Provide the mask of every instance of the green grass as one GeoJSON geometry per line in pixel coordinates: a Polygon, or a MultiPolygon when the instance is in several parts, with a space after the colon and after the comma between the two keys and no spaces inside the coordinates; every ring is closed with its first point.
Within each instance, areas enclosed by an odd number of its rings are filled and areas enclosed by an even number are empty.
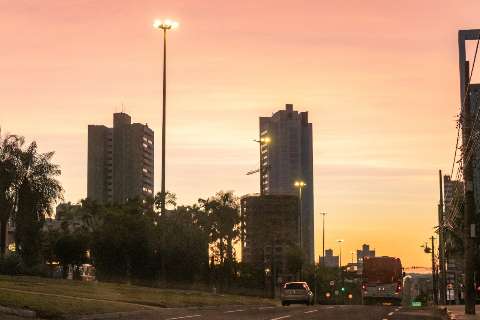
{"type": "Polygon", "coordinates": [[[133,311],[158,307],[216,306],[225,305],[274,304],[273,300],[234,295],[218,295],[197,291],[161,289],[114,283],[88,282],[65,280],[58,280],[34,277],[18,276],[0,276],[0,305],[9,307],[24,308],[36,311],[43,317],[64,317],[70,315],[90,314],[114,312],[133,311]],[[83,300],[78,298],[95,299],[93,300],[83,300]],[[20,290],[26,292],[17,292],[12,290],[20,290]]]}

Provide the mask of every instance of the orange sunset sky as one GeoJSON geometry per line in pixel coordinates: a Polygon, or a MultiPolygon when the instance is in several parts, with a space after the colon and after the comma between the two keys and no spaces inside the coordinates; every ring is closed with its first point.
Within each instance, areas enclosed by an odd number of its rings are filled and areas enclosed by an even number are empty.
{"type": "Polygon", "coordinates": [[[42,151],[56,150],[54,161],[61,165],[66,201],[76,201],[86,196],[87,144],[87,124],[111,124],[113,112],[124,110],[137,122],[147,122],[156,132],[156,191],[160,189],[160,167],[162,34],[151,26],[155,18],[171,17],[180,21],[180,28],[169,33],[168,67],[167,189],[176,193],[181,204],[190,204],[219,190],[234,190],[238,196],[258,191],[258,176],[246,176],[245,172],[258,167],[258,146],[251,141],[258,136],[258,116],[270,114],[290,103],[297,109],[309,112],[314,134],[314,177],[316,220],[316,253],[321,253],[321,211],[328,211],[326,245],[336,249],[335,239],[344,239],[344,259],[350,259],[350,252],[365,243],[371,244],[379,255],[401,256],[405,266],[429,266],[429,258],[419,247],[432,233],[436,221],[438,197],[438,169],[450,170],[456,136],[455,119],[459,109],[457,34],[459,29],[479,28],[480,1],[418,0],[375,0],[219,1],[181,0],[176,1],[116,0],[0,0],[1,41],[0,78],[0,123],[2,130],[22,135],[38,142],[42,151]]]}

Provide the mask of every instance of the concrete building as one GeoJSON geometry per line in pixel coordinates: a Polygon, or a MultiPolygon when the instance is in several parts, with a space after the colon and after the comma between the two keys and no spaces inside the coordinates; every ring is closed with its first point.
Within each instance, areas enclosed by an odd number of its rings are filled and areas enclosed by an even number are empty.
{"type": "Polygon", "coordinates": [[[454,205],[454,201],[455,197],[463,197],[464,190],[463,181],[452,180],[449,175],[444,175],[443,179],[444,195],[444,207],[445,205],[444,211],[446,215],[450,215],[454,205]]]}
{"type": "Polygon", "coordinates": [[[280,281],[293,280],[294,275],[289,273],[287,265],[287,256],[291,248],[298,245],[298,237],[296,236],[298,231],[298,197],[291,195],[257,195],[246,195],[241,198],[241,229],[242,261],[262,270],[268,269],[272,270],[272,266],[275,265],[275,277],[280,281]]]}
{"type": "Polygon", "coordinates": [[[325,257],[320,257],[320,264],[323,266],[332,268],[337,267],[339,267],[339,256],[335,256],[333,255],[333,251],[332,249],[329,249],[325,250],[325,257]]]}
{"type": "Polygon", "coordinates": [[[109,128],[103,125],[88,125],[88,168],[87,197],[100,203],[124,203],[127,199],[140,198],[147,196],[153,196],[154,184],[154,131],[147,126],[139,123],[131,123],[131,117],[125,113],[115,113],[113,117],[113,128],[109,128]]]}
{"type": "Polygon", "coordinates": [[[298,195],[298,189],[293,186],[296,180],[303,180],[306,184],[302,191],[302,215],[301,219],[303,243],[302,247],[306,254],[308,263],[314,263],[314,208],[313,169],[312,124],[308,122],[308,112],[300,112],[293,110],[293,105],[287,104],[285,110],[278,111],[270,117],[259,117],[260,139],[270,137],[270,144],[261,144],[260,155],[260,162],[261,170],[260,187],[263,194],[269,195],[282,194],[298,195]]]}
{"type": "Polygon", "coordinates": [[[362,248],[363,249],[357,250],[357,263],[362,264],[363,264],[363,258],[367,257],[369,258],[371,257],[375,257],[375,250],[370,250],[370,246],[368,244],[364,244],[363,243],[362,248]]]}

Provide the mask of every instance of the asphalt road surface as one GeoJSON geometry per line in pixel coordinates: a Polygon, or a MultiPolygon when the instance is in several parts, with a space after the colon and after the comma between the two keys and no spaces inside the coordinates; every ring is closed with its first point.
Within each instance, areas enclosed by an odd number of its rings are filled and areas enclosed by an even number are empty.
{"type": "Polygon", "coordinates": [[[431,314],[429,310],[421,310],[390,306],[371,306],[335,305],[329,306],[325,305],[305,306],[295,305],[286,307],[239,306],[219,308],[199,309],[192,308],[186,309],[167,309],[148,315],[129,316],[129,319],[135,319],[148,320],[152,319],[161,320],[186,320],[190,319],[201,320],[240,320],[244,319],[279,320],[307,319],[338,320],[347,319],[370,320],[422,320],[435,319],[431,314]]]}

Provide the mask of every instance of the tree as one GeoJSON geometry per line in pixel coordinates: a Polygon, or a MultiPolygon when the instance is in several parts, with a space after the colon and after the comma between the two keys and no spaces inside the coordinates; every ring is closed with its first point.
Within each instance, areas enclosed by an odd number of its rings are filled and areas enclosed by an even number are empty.
{"type": "Polygon", "coordinates": [[[157,228],[157,256],[161,266],[164,279],[170,281],[194,281],[205,277],[208,269],[208,256],[209,240],[208,235],[197,222],[196,217],[202,214],[197,206],[181,206],[161,216],[157,228]]]}
{"type": "Polygon", "coordinates": [[[209,235],[212,252],[212,259],[211,268],[216,268],[215,263],[219,266],[221,285],[224,281],[228,287],[234,274],[235,256],[234,245],[239,239],[240,231],[239,226],[240,222],[239,205],[238,200],[231,191],[226,192],[220,191],[213,197],[206,199],[199,199],[199,203],[206,215],[202,222],[206,224],[204,227],[207,231],[209,235]]]}
{"type": "Polygon", "coordinates": [[[17,201],[19,181],[20,181],[20,168],[21,164],[20,159],[21,149],[24,143],[24,138],[20,136],[8,134],[2,136],[0,129],[0,256],[3,256],[6,251],[6,247],[7,225],[14,212],[17,201]]]}
{"type": "Polygon", "coordinates": [[[86,253],[88,249],[88,241],[84,234],[80,232],[76,232],[72,233],[68,232],[63,232],[57,239],[54,245],[54,253],[63,269],[63,277],[65,278],[68,273],[68,267],[69,265],[73,266],[74,271],[77,271],[80,265],[88,261],[86,253]]]}
{"type": "Polygon", "coordinates": [[[124,205],[117,205],[105,208],[101,225],[93,231],[92,242],[92,259],[96,269],[96,273],[99,278],[105,280],[126,279],[130,280],[135,279],[152,279],[155,273],[154,264],[154,224],[150,216],[145,215],[143,205],[140,201],[133,200],[124,205]]]}
{"type": "Polygon", "coordinates": [[[304,263],[305,257],[303,250],[297,246],[288,246],[285,256],[286,254],[286,267],[289,273],[294,274],[296,274],[300,272],[304,263]]]}
{"type": "Polygon", "coordinates": [[[59,167],[51,162],[54,152],[42,153],[38,153],[36,143],[32,142],[20,155],[21,164],[20,169],[20,177],[19,186],[17,192],[17,209],[14,215],[15,225],[15,238],[18,252],[27,266],[32,266],[41,261],[41,249],[40,245],[41,231],[46,216],[50,216],[52,204],[62,197],[63,190],[59,182],[56,177],[61,174],[59,167]]]}

